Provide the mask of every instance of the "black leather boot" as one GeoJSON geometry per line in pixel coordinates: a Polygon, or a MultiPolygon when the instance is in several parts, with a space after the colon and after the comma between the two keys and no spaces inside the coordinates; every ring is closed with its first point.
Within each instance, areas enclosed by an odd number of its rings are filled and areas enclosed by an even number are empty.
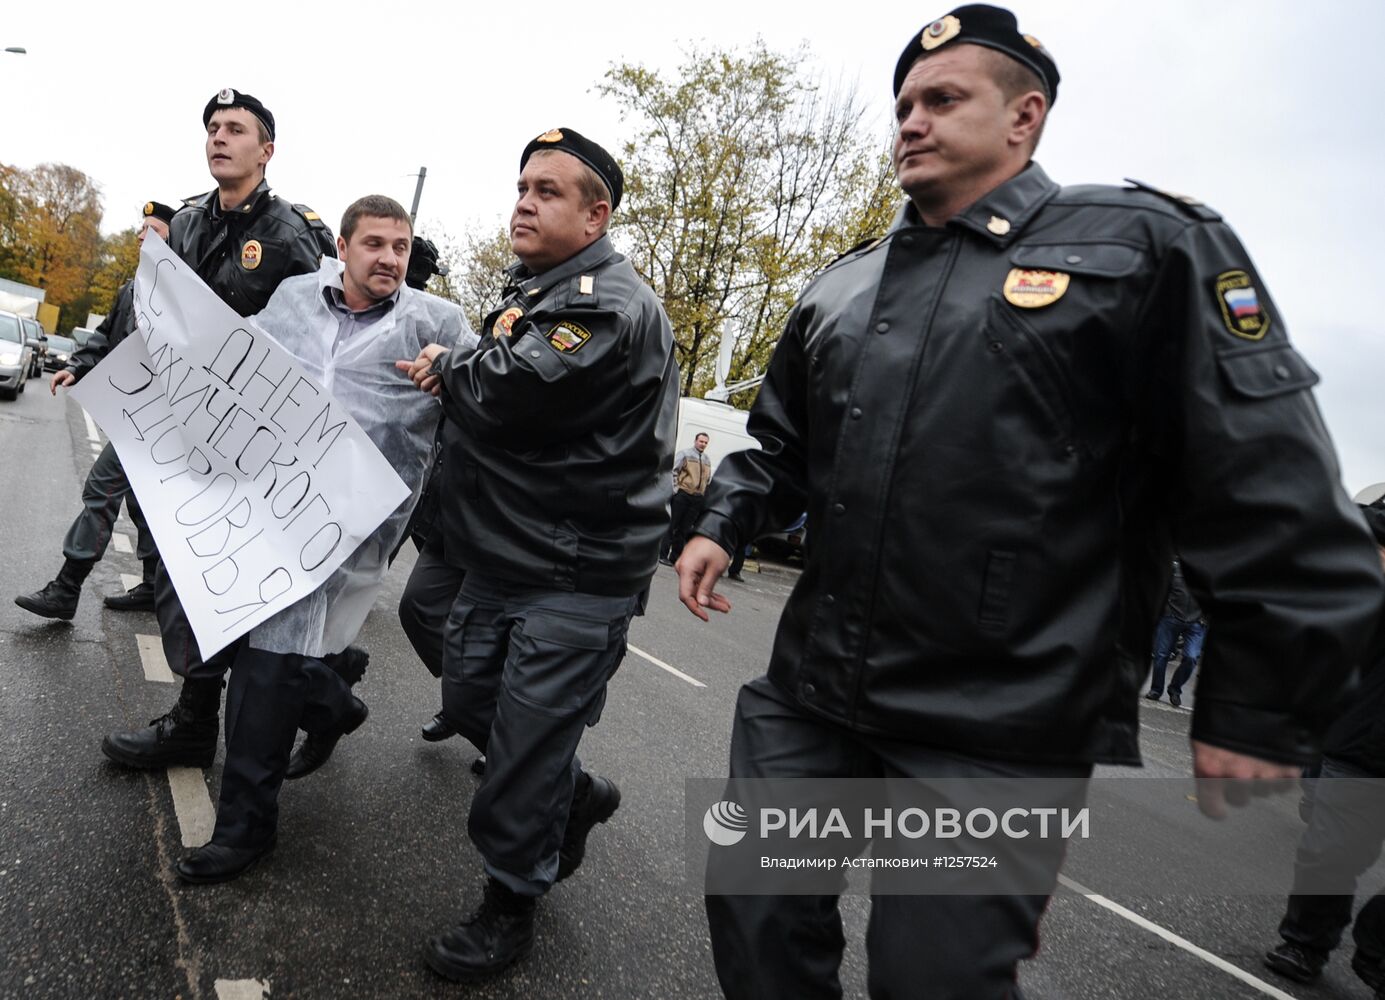
{"type": "Polygon", "coordinates": [[[533,945],[536,898],[518,895],[492,877],[487,882],[484,899],[479,909],[456,928],[430,940],[425,950],[425,960],[434,971],[453,981],[468,981],[493,975],[529,954],[533,945]]]}
{"type": "Polygon", "coordinates": [[[364,723],[369,714],[368,706],[360,699],[353,697],[353,711],[346,716],[337,727],[322,733],[308,734],[298,748],[291,754],[285,775],[287,780],[295,780],[310,774],[327,762],[342,736],[352,733],[364,723]]]}
{"type": "Polygon", "coordinates": [[[57,577],[35,593],[15,597],[15,604],[27,611],[47,618],[70,620],[75,616],[82,585],[94,566],[94,561],[78,561],[69,559],[65,561],[57,577]]]}
{"type": "Polygon", "coordinates": [[[588,836],[596,824],[606,822],[620,806],[621,794],[617,786],[609,779],[591,775],[584,771],[580,775],[574,793],[559,853],[559,866],[555,881],[562,881],[574,873],[583,862],[588,836]]]}
{"type": "Polygon", "coordinates": [[[109,734],[102,741],[102,751],[112,761],[127,767],[144,769],[180,766],[203,768],[211,766],[215,756],[219,723],[221,680],[214,679],[185,679],[178,703],[166,714],[151,721],[146,728],[109,734]]]}
{"type": "Polygon", "coordinates": [[[152,582],[141,582],[123,594],[109,595],[104,598],[104,605],[111,610],[122,611],[151,611],[155,610],[154,589],[152,582]]]}
{"type": "Polygon", "coordinates": [[[433,718],[423,725],[421,732],[422,738],[429,742],[436,742],[445,740],[456,734],[456,730],[448,723],[442,711],[438,711],[433,718]]]}

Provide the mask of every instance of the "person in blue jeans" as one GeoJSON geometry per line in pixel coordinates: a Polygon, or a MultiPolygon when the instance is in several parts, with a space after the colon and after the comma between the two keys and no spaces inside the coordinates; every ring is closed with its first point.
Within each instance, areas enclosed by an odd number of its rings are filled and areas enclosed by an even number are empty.
{"type": "Polygon", "coordinates": [[[1163,695],[1167,665],[1181,635],[1183,639],[1182,661],[1168,686],[1169,702],[1176,707],[1181,706],[1181,690],[1191,677],[1200,658],[1207,627],[1200,608],[1185,583],[1178,560],[1175,559],[1164,613],[1156,625],[1153,661],[1150,688],[1146,697],[1158,701],[1163,695]]]}

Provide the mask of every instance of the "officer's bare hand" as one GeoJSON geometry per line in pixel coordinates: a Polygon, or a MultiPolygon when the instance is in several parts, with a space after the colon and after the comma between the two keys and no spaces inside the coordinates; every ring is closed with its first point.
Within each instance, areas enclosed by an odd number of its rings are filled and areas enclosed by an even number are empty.
{"type": "Polygon", "coordinates": [[[50,383],[50,394],[56,397],[56,392],[59,387],[66,387],[75,383],[76,379],[72,372],[67,370],[61,370],[54,373],[50,383]]]}
{"type": "Polygon", "coordinates": [[[447,352],[447,348],[437,344],[429,344],[422,349],[417,357],[411,361],[407,360],[396,361],[396,368],[407,373],[412,381],[422,390],[430,393],[435,396],[441,392],[441,376],[429,374],[429,370],[438,357],[447,352]]]}
{"type": "Polygon", "coordinates": [[[705,536],[693,536],[686,544],[675,566],[679,579],[679,599],[695,615],[705,622],[709,620],[706,607],[725,614],[731,610],[731,604],[723,595],[714,592],[712,588],[730,564],[730,557],[720,545],[705,536]]]}
{"type": "Polygon", "coordinates": [[[1192,740],[1198,807],[1204,815],[1220,820],[1227,815],[1227,805],[1240,807],[1247,804],[1252,796],[1258,797],[1287,792],[1296,788],[1303,768],[1270,761],[1192,740]]]}

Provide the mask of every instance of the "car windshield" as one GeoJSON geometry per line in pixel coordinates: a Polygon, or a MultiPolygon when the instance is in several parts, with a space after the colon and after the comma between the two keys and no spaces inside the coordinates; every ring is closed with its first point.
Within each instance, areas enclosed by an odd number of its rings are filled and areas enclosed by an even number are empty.
{"type": "Polygon", "coordinates": [[[20,324],[16,317],[7,315],[0,315],[0,340],[23,344],[20,324]]]}
{"type": "Polygon", "coordinates": [[[70,352],[74,350],[76,346],[74,341],[69,338],[57,335],[49,335],[48,340],[48,346],[50,351],[63,352],[70,352]]]}

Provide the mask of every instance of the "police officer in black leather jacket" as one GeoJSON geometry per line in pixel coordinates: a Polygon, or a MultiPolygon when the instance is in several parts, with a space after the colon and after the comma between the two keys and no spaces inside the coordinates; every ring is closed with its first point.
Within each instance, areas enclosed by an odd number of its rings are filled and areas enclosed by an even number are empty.
{"type": "MultiPolygon", "coordinates": [[[[87,473],[82,492],[83,508],[68,530],[63,541],[64,563],[57,576],[37,592],[16,597],[15,604],[28,611],[44,617],[70,620],[75,616],[83,583],[106,550],[123,501],[137,532],[136,554],[143,564],[143,580],[124,594],[106,596],[104,604],[114,610],[153,610],[153,581],[159,559],[153,537],[113,446],[108,441],[87,473]]],[[[78,382],[133,330],[133,278],[119,289],[110,311],[61,371],[55,372],[50,383],[50,393],[78,382]]],[[[153,231],[166,238],[174,210],[165,204],[147,201],[137,239],[142,242],[147,232],[153,231]]]]}
{"type": "MultiPolygon", "coordinates": [[[[322,254],[336,256],[335,241],[329,227],[310,209],[278,198],[265,181],[265,167],[274,153],[275,123],[273,114],[254,96],[227,87],[209,100],[203,112],[209,170],[218,188],[185,201],[170,225],[169,245],[237,313],[246,317],[262,310],[282,279],[317,271],[322,254]]],[[[102,750],[113,762],[133,768],[209,767],[216,751],[222,679],[235,653],[234,644],[204,662],[167,571],[160,565],[155,578],[155,601],[164,652],[171,669],[184,678],[179,700],[171,711],[140,730],[111,733],[103,740],[102,750]]]]}
{"type": "MultiPolygon", "coordinates": [[[[710,487],[707,509],[679,563],[681,598],[696,615],[730,607],[712,588],[737,545],[807,509],[815,540],[782,618],[767,675],[741,689],[732,739],[732,778],[1064,778],[1084,782],[1095,762],[1137,764],[1138,693],[1175,546],[1197,600],[1214,622],[1192,722],[1194,763],[1199,783],[1202,809],[1217,815],[1262,781],[1285,787],[1312,756],[1349,682],[1381,599],[1381,567],[1360,518],[1341,489],[1336,456],[1309,390],[1318,378],[1295,350],[1247,252],[1213,209],[1141,186],[1059,188],[1031,158],[1060,81],[1053,57],[1003,9],[973,3],[936,20],[911,40],[897,64],[895,170],[909,201],[886,236],[828,267],[803,293],[787,322],[747,426],[763,447],[726,457],[710,487]]],[[[868,945],[873,995],[960,998],[1015,997],[1017,962],[1033,952],[1046,896],[875,896],[868,945]]],[[[707,896],[718,977],[728,997],[839,997],[840,926],[835,897],[707,896]]],[[[1037,855],[1053,885],[1063,855],[1037,855]]]]}
{"type": "Polygon", "coordinates": [[[472,354],[441,355],[431,346],[414,362],[413,375],[422,388],[439,386],[446,416],[443,501],[444,557],[466,572],[447,622],[442,668],[444,720],[486,755],[485,774],[472,802],[467,828],[489,875],[482,906],[472,919],[430,941],[424,957],[439,974],[461,981],[489,975],[527,954],[533,944],[535,901],[582,864],[588,832],[615,812],[621,796],[613,781],[584,772],[575,755],[583,729],[599,720],[609,679],[623,660],[629,620],[642,609],[668,522],[668,478],[678,402],[672,328],[655,294],[611,243],[605,228],[624,188],[620,169],[604,148],[566,127],[537,136],[524,150],[510,239],[517,258],[505,299],[482,325],[482,345],[472,354]]]}

